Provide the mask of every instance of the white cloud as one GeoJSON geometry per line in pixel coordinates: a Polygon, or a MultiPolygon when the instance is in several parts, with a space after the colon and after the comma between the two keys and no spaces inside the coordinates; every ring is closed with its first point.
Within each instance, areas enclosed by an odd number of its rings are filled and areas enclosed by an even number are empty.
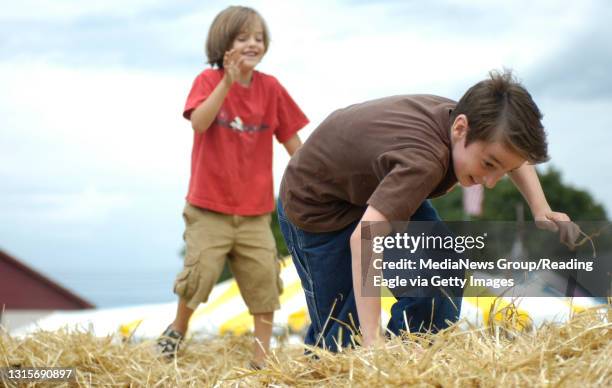
{"type": "Polygon", "coordinates": [[[175,182],[176,177],[188,173],[185,154],[189,152],[191,134],[189,125],[180,115],[187,88],[191,85],[191,78],[178,75],[156,74],[140,71],[120,69],[72,69],[40,64],[4,63],[0,67],[0,81],[4,87],[0,100],[1,111],[0,122],[1,129],[0,140],[9,149],[0,155],[3,174],[20,175],[36,180],[38,176],[52,176],[59,181],[67,181],[80,175],[91,175],[91,181],[97,176],[132,176],[136,180],[166,182],[175,182]]]}
{"type": "Polygon", "coordinates": [[[3,216],[4,223],[0,228],[0,245],[25,243],[25,248],[30,249],[41,241],[58,243],[63,242],[93,242],[97,240],[104,239],[113,232],[112,227],[116,222],[119,215],[131,212],[141,198],[135,194],[119,191],[104,191],[94,186],[87,186],[75,191],[65,188],[58,188],[41,191],[29,190],[0,193],[0,212],[3,216]]]}
{"type": "Polygon", "coordinates": [[[22,0],[18,1],[7,1],[2,4],[2,13],[0,13],[0,20],[11,21],[68,21],[83,17],[94,15],[103,16],[111,16],[115,15],[126,16],[136,14],[144,10],[154,8],[168,2],[163,0],[135,0],[127,1],[115,0],[93,1],[66,0],[56,1],[27,0],[22,0]]]}
{"type": "Polygon", "coordinates": [[[608,128],[612,128],[612,117],[604,113],[609,111],[612,104],[611,100],[588,101],[584,102],[560,98],[554,99],[548,98],[542,98],[540,106],[545,114],[544,123],[549,139],[549,152],[552,157],[550,164],[560,169],[564,182],[589,191],[595,198],[606,207],[609,217],[612,216],[612,163],[609,157],[609,145],[612,139],[608,128]]]}
{"type": "Polygon", "coordinates": [[[63,224],[86,224],[90,226],[106,222],[110,213],[119,210],[128,208],[132,203],[131,199],[126,195],[121,193],[103,192],[94,187],[86,187],[83,191],[72,193],[56,193],[34,194],[25,199],[32,207],[41,209],[37,214],[38,219],[57,226],[63,224]]]}
{"type": "MultiPolygon", "coordinates": [[[[283,2],[262,1],[250,3],[267,19],[274,40],[260,70],[277,75],[313,122],[301,133],[304,139],[331,111],[352,103],[386,95],[405,93],[434,93],[456,98],[469,86],[484,77],[489,69],[510,66],[521,76],[535,64],[559,51],[566,41],[587,23],[598,2],[566,2],[562,7],[556,2],[518,2],[511,5],[449,1],[426,5],[394,2],[348,5],[344,2],[283,2]]],[[[19,57],[0,63],[0,82],[3,86],[0,102],[0,142],[7,148],[0,156],[0,174],[57,188],[69,183],[76,189],[92,185],[113,189],[119,186],[184,188],[188,179],[191,135],[188,123],[180,116],[185,97],[198,70],[198,63],[192,64],[193,74],[171,70],[144,70],[135,66],[109,66],[102,62],[98,66],[78,67],[19,57]]],[[[230,2],[219,2],[214,6],[197,8],[191,13],[181,13],[143,25],[169,53],[198,53],[204,62],[202,49],[207,28],[214,15],[230,2]]],[[[40,18],[50,20],[116,15],[126,16],[169,6],[163,2],[132,2],[128,5],[111,1],[100,3],[58,2],[14,5],[3,14],[5,19],[40,18]]],[[[275,148],[275,174],[277,187],[288,157],[278,144],[275,148]]],[[[547,118],[556,113],[553,104],[547,111],[547,118]]],[[[553,139],[561,144],[568,140],[553,139]]]]}

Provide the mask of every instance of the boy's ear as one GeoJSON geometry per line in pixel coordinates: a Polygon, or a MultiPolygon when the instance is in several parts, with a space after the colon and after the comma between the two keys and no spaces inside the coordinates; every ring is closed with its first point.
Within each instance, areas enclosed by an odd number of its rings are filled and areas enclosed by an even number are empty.
{"type": "Polygon", "coordinates": [[[459,114],[455,119],[451,127],[451,133],[453,137],[458,140],[467,135],[467,133],[469,130],[469,126],[467,116],[464,114],[459,114]]]}

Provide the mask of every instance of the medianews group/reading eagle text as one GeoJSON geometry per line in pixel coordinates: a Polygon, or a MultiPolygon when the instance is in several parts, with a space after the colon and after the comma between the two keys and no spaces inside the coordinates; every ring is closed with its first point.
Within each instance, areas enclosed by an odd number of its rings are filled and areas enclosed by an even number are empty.
{"type": "Polygon", "coordinates": [[[593,261],[576,259],[578,258],[564,259],[558,258],[554,260],[545,258],[535,259],[523,259],[525,260],[501,258],[490,260],[483,260],[475,261],[468,259],[446,259],[442,260],[424,259],[395,259],[387,261],[381,258],[375,258],[372,263],[373,267],[378,270],[488,270],[499,270],[528,271],[551,270],[580,270],[589,272],[593,271],[593,261]]]}

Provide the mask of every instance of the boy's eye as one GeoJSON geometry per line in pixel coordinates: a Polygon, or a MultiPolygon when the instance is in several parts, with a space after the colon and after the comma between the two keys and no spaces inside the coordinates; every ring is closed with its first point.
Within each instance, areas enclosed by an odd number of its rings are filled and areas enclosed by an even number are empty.
{"type": "Polygon", "coordinates": [[[496,167],[491,163],[490,162],[485,160],[486,161],[483,161],[484,166],[488,169],[492,169],[496,167]]]}

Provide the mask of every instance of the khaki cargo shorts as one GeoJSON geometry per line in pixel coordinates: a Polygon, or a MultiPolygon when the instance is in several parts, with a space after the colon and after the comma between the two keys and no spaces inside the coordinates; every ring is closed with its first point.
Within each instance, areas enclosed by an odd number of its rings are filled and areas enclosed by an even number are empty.
{"type": "Polygon", "coordinates": [[[228,215],[211,211],[186,204],[183,215],[186,226],[184,236],[186,251],[183,270],[178,274],[174,284],[174,293],[184,300],[189,308],[196,309],[200,303],[206,302],[223,269],[226,259],[229,259],[230,268],[236,280],[242,296],[251,314],[269,313],[280,308],[279,296],[282,291],[282,283],[280,277],[280,263],[277,257],[276,245],[271,229],[271,215],[249,216],[228,215]]]}

